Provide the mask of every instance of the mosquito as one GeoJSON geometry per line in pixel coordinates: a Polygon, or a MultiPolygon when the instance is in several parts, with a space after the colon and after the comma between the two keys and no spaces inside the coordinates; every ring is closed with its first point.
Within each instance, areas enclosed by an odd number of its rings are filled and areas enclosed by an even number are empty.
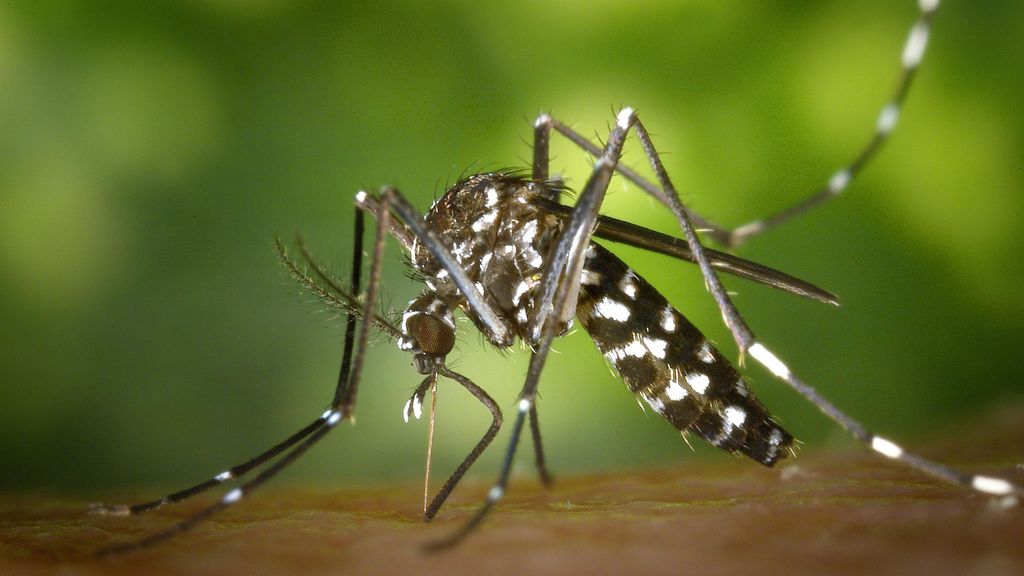
{"type": "Polygon", "coordinates": [[[539,383],[553,341],[567,332],[576,318],[631,391],[684,435],[693,434],[720,448],[770,467],[790,453],[795,438],[779,425],[729,360],[647,281],[596,240],[624,243],[696,263],[743,358],[749,355],[873,451],[929,475],[1013,503],[1024,494],[1024,487],[1001,478],[967,473],[930,461],[867,429],[805,383],[751,331],[719,281],[721,271],[825,303],[837,304],[834,294],[781,272],[702,245],[697,227],[712,241],[732,248],[842,193],[890,136],[925,51],[938,0],[918,0],[919,13],[901,53],[902,71],[892,98],[881,109],[872,138],[849,164],[803,201],[775,215],[728,230],[684,207],[643,122],[633,108],[621,108],[602,147],[546,113],[535,121],[531,173],[495,172],[474,175],[458,181],[423,216],[394,188],[356,194],[353,270],[347,285],[326,272],[302,243],[298,244],[305,267],[294,260],[279,240],[276,247],[284,264],[298,280],[326,302],[347,313],[341,368],[333,399],[320,417],[272,448],[197,485],[145,503],[96,507],[98,512],[130,516],[178,502],[262,469],[213,503],[170,528],[141,540],[107,547],[102,553],[124,552],[165,541],[238,502],[298,458],[342,422],[353,418],[371,329],[380,330],[413,356],[413,366],[424,378],[405,406],[405,417],[421,415],[425,396],[442,377],[457,382],[492,413],[491,426],[425,507],[424,519],[433,518],[467,471],[490,444],[505,420],[497,402],[470,378],[451,369],[445,361],[456,342],[455,311],[461,311],[493,346],[502,350],[522,341],[532,350],[525,380],[517,399],[510,441],[497,479],[474,515],[457,531],[428,545],[433,550],[452,547],[474,531],[505,495],[515,454],[528,422],[541,480],[550,482],[542,444],[536,399],[539,383]],[[599,213],[611,179],[616,172],[669,208],[683,234],[680,239],[599,213]],[[412,269],[425,287],[395,322],[377,309],[385,244],[390,234],[406,249],[412,269]],[[561,203],[564,187],[549,175],[549,144],[553,133],[567,138],[596,158],[591,173],[572,207],[561,203]],[[655,176],[653,183],[619,162],[628,134],[634,134],[655,176]],[[365,214],[376,218],[366,289],[361,289],[365,214]]]}

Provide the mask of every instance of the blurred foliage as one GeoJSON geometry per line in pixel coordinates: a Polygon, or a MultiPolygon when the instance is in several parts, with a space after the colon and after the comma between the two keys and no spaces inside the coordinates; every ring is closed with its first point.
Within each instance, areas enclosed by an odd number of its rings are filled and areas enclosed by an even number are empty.
{"type": "MultiPolygon", "coordinates": [[[[276,441],[320,414],[336,379],[341,324],[286,277],[271,250],[272,236],[302,231],[333,271],[346,275],[353,193],[360,188],[396,184],[424,208],[463,172],[528,164],[532,118],[547,110],[588,134],[602,135],[622,103],[639,109],[688,203],[719,221],[735,225],[786,206],[820,184],[864,144],[898,74],[898,55],[915,14],[914,2],[766,2],[645,0],[638,2],[320,2],[196,0],[173,3],[97,2],[0,3],[0,461],[0,487],[71,490],[141,484],[174,486],[200,480],[276,441]]],[[[755,331],[809,381],[870,426],[921,443],[1022,394],[1016,353],[1024,347],[1022,165],[1024,161],[1022,3],[945,3],[937,16],[932,43],[894,138],[844,197],[739,251],[840,293],[845,305],[837,310],[738,281],[727,281],[755,331]]],[[[540,413],[555,473],[691,462],[690,450],[659,417],[642,414],[582,332],[561,341],[543,379],[540,413]]],[[[355,426],[344,426],[286,476],[312,483],[410,478],[421,473],[426,426],[401,423],[401,407],[418,380],[405,355],[383,340],[372,351],[355,426]]],[[[735,350],[693,268],[629,249],[620,251],[731,355],[735,350]]],[[[525,353],[496,354],[466,329],[451,363],[483,385],[509,412],[527,365],[525,353]]],[[[455,464],[486,428],[487,412],[456,386],[444,382],[439,393],[437,472],[455,464]]],[[[748,371],[759,393],[811,450],[845,439],[842,433],[757,367],[748,371]]],[[[671,232],[668,214],[645,197],[615,181],[606,211],[671,232]]],[[[591,164],[582,152],[557,142],[552,166],[579,187],[591,164]]],[[[387,295],[397,308],[415,293],[392,244],[386,276],[387,295]]],[[[504,433],[473,472],[489,477],[504,446],[504,433]]],[[[633,146],[625,161],[642,167],[642,154],[633,146]]],[[[529,447],[519,465],[529,473],[529,447]]]]}

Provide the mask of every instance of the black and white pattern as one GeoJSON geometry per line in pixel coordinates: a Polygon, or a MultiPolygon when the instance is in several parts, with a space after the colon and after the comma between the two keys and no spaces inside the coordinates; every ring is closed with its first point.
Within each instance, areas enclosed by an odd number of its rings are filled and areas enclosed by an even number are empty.
{"type": "Polygon", "coordinates": [[[348,314],[340,375],[333,400],[319,417],[278,445],[191,488],[136,506],[99,506],[96,511],[116,515],[135,514],[177,502],[227,482],[242,482],[213,503],[169,529],[139,541],[109,547],[104,553],[128,551],[163,541],[237,502],[295,460],[354,413],[371,327],[384,332],[413,356],[415,369],[426,377],[405,406],[404,417],[421,415],[425,392],[442,378],[459,383],[493,414],[490,427],[428,505],[423,517],[432,518],[465,473],[492,441],[504,421],[497,403],[469,378],[450,369],[445,362],[456,341],[455,311],[465,314],[492,345],[501,349],[523,341],[532,351],[525,382],[517,400],[511,440],[497,480],[477,513],[456,533],[432,546],[438,549],[456,544],[473,531],[504,495],[518,444],[528,420],[541,479],[549,480],[542,447],[536,401],[540,378],[553,340],[567,331],[576,316],[630,389],[683,434],[692,433],[725,450],[739,452],[768,467],[787,455],[794,438],[776,423],[733,366],[653,287],[592,237],[624,242],[696,263],[738,347],[876,452],[942,479],[1015,503],[1024,488],[1005,479],[963,473],[908,452],[892,441],[873,434],[822,397],[754,336],[722,287],[716,271],[727,272],[823,302],[836,302],[830,293],[769,268],[705,248],[695,233],[694,222],[715,242],[734,246],[844,191],[895,127],[908,87],[924,53],[937,0],[919,0],[920,13],[901,54],[902,73],[893,97],[882,109],[873,138],[848,166],[835,172],[817,193],[782,213],[729,231],[685,209],[642,122],[631,108],[621,109],[604,145],[600,147],[549,115],[542,114],[534,124],[534,160],[530,177],[506,173],[479,174],[458,182],[422,217],[397,190],[386,188],[377,195],[361,192],[356,196],[354,263],[350,282],[342,283],[325,272],[303,245],[300,249],[308,271],[294,261],[279,242],[279,255],[292,274],[318,297],[348,314]],[[617,172],[670,208],[684,237],[674,238],[598,214],[610,181],[617,172]],[[386,234],[396,237],[410,254],[410,262],[427,287],[405,310],[398,326],[376,310],[386,234]],[[552,130],[596,156],[593,171],[572,207],[560,205],[561,186],[549,180],[548,148],[552,130]],[[633,132],[656,177],[654,184],[619,163],[626,136],[633,132]],[[365,292],[360,298],[364,213],[378,220],[365,292]]]}
{"type": "Polygon", "coordinates": [[[773,421],[770,414],[751,392],[740,374],[704,337],[699,331],[656,290],[615,255],[596,243],[588,248],[577,313],[581,323],[607,360],[613,364],[629,388],[682,433],[693,432],[719,448],[744,454],[766,466],[785,456],[793,437],[773,421]]]}

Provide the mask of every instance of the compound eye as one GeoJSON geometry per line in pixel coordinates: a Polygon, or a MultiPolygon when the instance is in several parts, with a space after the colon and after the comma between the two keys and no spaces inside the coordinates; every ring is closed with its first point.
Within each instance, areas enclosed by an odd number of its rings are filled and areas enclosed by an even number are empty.
{"type": "Polygon", "coordinates": [[[455,339],[454,330],[447,324],[435,316],[427,314],[417,314],[407,319],[406,328],[410,337],[416,342],[423,353],[433,357],[445,357],[454,347],[455,339]]]}

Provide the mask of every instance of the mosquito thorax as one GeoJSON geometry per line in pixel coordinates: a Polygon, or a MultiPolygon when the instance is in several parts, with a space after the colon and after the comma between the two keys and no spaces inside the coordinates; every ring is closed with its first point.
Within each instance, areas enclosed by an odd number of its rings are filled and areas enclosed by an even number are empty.
{"type": "Polygon", "coordinates": [[[457,289],[447,273],[421,242],[412,246],[411,263],[438,300],[443,301],[449,309],[461,308],[493,345],[500,348],[511,346],[517,337],[533,344],[527,327],[535,315],[536,300],[546,259],[562,226],[562,221],[556,216],[539,208],[537,197],[549,199],[558,194],[559,188],[553,184],[531,180],[514,174],[497,172],[474,175],[461,180],[436,201],[424,219],[463,268],[476,290],[499,316],[499,322],[507,329],[502,337],[487,328],[457,289]]]}

